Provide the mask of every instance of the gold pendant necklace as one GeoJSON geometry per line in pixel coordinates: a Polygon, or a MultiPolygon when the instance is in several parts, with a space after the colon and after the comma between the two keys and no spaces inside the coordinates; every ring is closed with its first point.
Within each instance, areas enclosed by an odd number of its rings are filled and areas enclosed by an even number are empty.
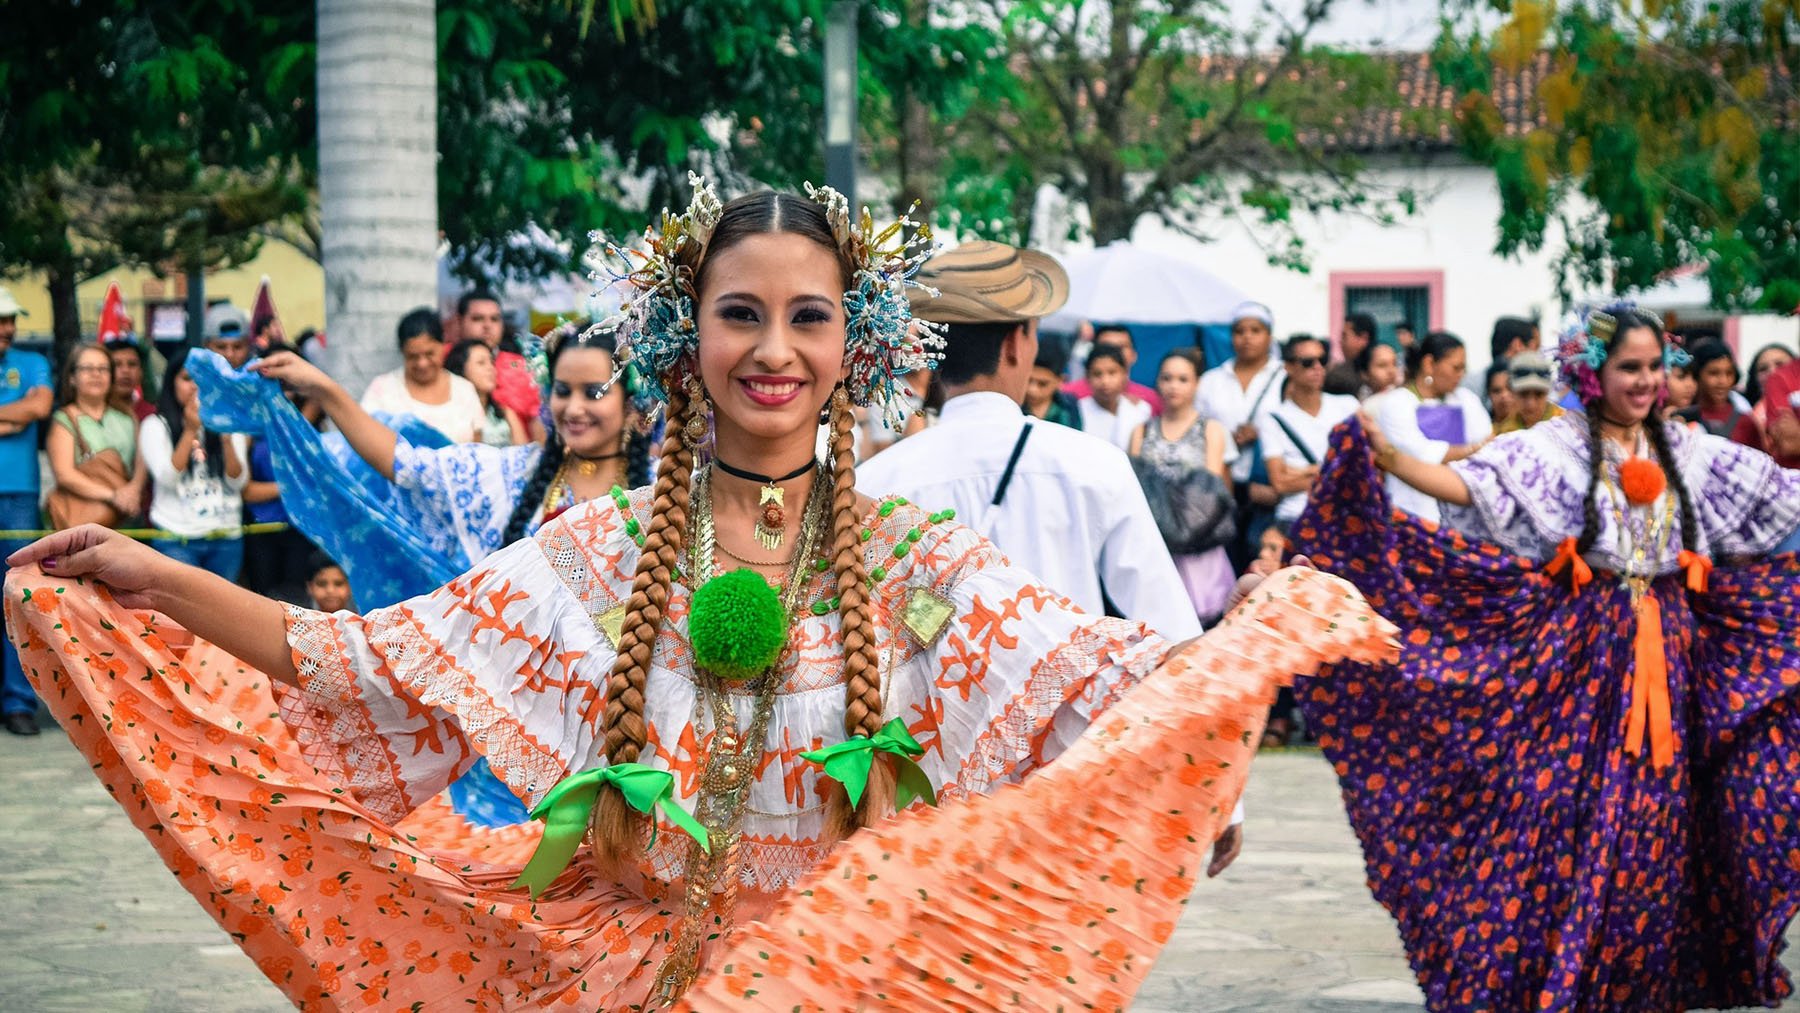
{"type": "MultiPolygon", "coordinates": [[[[780,658],[749,687],[756,698],[748,728],[739,724],[736,711],[717,677],[699,668],[695,672],[701,691],[695,702],[694,721],[697,736],[703,720],[710,718],[713,729],[704,763],[694,817],[706,828],[711,851],[702,848],[696,839],[689,840],[684,875],[686,880],[685,911],[658,974],[657,1005],[673,1006],[698,977],[701,942],[712,935],[724,939],[732,930],[737,892],[742,873],[741,827],[755,779],[756,761],[763,748],[786,648],[780,658]]],[[[783,610],[790,626],[810,581],[809,558],[820,544],[828,519],[828,499],[815,487],[815,495],[808,496],[796,551],[788,563],[787,579],[781,589],[783,610]]],[[[709,468],[697,469],[690,489],[694,537],[690,542],[686,573],[692,590],[716,575],[709,468]]]]}
{"type": "Polygon", "coordinates": [[[800,477],[818,466],[816,458],[810,459],[802,466],[783,476],[774,477],[736,468],[716,457],[713,463],[722,471],[737,478],[759,484],[759,509],[753,531],[753,535],[758,544],[768,551],[778,551],[785,540],[786,532],[785,491],[780,484],[800,477]]]}

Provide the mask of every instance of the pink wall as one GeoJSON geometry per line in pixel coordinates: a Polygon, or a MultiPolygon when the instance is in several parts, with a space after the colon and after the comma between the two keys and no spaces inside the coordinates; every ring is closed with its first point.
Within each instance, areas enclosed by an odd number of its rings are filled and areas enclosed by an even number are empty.
{"type": "MultiPolygon", "coordinates": [[[[1427,287],[1429,295],[1429,329],[1438,330],[1444,328],[1445,286],[1445,273],[1441,270],[1395,270],[1391,271],[1333,271],[1328,276],[1331,338],[1330,343],[1334,353],[1339,353],[1339,337],[1347,303],[1347,288],[1352,287],[1427,287]]],[[[1472,340],[1470,335],[1462,335],[1465,341],[1472,340]]]]}

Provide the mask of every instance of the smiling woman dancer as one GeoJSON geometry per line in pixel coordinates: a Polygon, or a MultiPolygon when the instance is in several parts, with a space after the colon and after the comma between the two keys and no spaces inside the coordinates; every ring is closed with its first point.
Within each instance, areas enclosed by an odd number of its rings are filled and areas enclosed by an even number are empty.
{"type": "Polygon", "coordinates": [[[15,554],[8,592],[12,632],[41,693],[186,885],[290,997],[305,1006],[635,1009],[677,1001],[692,984],[740,1004],[799,991],[827,1008],[903,993],[966,1007],[1003,994],[1031,1009],[1083,1001],[1118,1008],[1148,969],[1230,812],[1277,681],[1334,656],[1381,657],[1391,633],[1340,580],[1308,571],[1276,576],[1220,630],[1178,647],[1129,622],[1082,615],[944,514],[857,496],[851,466],[852,402],[896,406],[897,377],[930,361],[909,327],[906,290],[918,243],[852,218],[838,195],[753,194],[723,206],[700,184],[692,207],[649,236],[635,271],[627,356],[670,416],[655,487],[581,504],[429,595],[359,617],[280,606],[92,527],[59,534],[15,554]],[[391,828],[479,756],[547,821],[541,846],[526,868],[442,862],[391,828]],[[167,621],[128,610],[153,607],[250,666],[184,665],[167,621]],[[954,802],[852,834],[931,794],[954,802]],[[824,861],[838,871],[804,892],[789,889],[824,861]],[[822,414],[830,430],[830,459],[813,457],[822,414]],[[766,916],[800,935],[755,937],[766,916]],[[727,955],[734,927],[762,944],[727,955]],[[882,848],[880,868],[842,874],[882,848]],[[845,928],[828,948],[817,925],[845,928]]]}
{"type": "Polygon", "coordinates": [[[1422,461],[1394,448],[1381,432],[1347,423],[1294,538],[1318,566],[1347,576],[1408,633],[1401,666],[1380,671],[1347,667],[1297,688],[1340,774],[1346,806],[1364,847],[1374,894],[1394,915],[1432,1010],[1669,1010],[1773,1004],[1791,990],[1777,956],[1800,890],[1800,714],[1795,709],[1800,663],[1800,478],[1759,453],[1661,420],[1665,364],[1683,361],[1655,316],[1624,303],[1590,313],[1564,337],[1561,373],[1585,409],[1500,438],[1454,466],[1422,461]],[[1392,512],[1373,464],[1443,504],[1443,529],[1392,512]]]}

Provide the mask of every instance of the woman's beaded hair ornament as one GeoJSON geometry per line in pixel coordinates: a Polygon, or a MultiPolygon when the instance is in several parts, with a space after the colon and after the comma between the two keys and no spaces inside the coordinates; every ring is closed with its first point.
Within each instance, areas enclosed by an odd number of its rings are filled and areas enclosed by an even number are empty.
{"type": "MultiPolygon", "coordinates": [[[[897,429],[909,411],[902,376],[934,366],[943,344],[940,327],[912,318],[906,292],[922,286],[912,279],[934,250],[930,227],[906,215],[878,231],[868,209],[853,217],[846,198],[833,188],[806,185],[806,195],[824,210],[836,241],[853,266],[853,287],[845,293],[847,392],[854,404],[875,409],[897,429]]],[[[597,253],[589,258],[595,282],[608,286],[624,280],[632,291],[619,313],[622,360],[634,368],[643,401],[667,403],[670,388],[684,382],[699,354],[693,269],[684,265],[701,261],[724,206],[712,186],[696,174],[689,175],[694,197],[680,215],[664,210],[659,228],[646,228],[641,248],[622,248],[595,234],[597,253]],[[699,247],[699,257],[680,256],[691,245],[699,247]]]]}
{"type": "Polygon", "coordinates": [[[1597,403],[1603,395],[1599,374],[1608,357],[1608,348],[1617,329],[1619,316],[1628,313],[1654,326],[1662,343],[1665,369],[1688,365],[1692,358],[1681,346],[1679,337],[1666,331],[1660,316],[1629,301],[1617,301],[1598,308],[1592,308],[1578,314],[1572,324],[1563,332],[1556,356],[1562,382],[1577,395],[1584,404],[1597,403]]]}

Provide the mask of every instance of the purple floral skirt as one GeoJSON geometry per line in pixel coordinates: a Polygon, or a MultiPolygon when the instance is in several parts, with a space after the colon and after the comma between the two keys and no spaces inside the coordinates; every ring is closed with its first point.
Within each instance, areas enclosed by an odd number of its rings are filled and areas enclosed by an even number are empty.
{"type": "Polygon", "coordinates": [[[1672,575],[1653,585],[1662,613],[1677,750],[1674,764],[1660,771],[1626,748],[1636,619],[1628,590],[1606,573],[1577,593],[1532,562],[1391,511],[1361,429],[1353,419],[1333,433],[1333,452],[1293,538],[1320,568],[1349,578],[1401,629],[1406,647],[1399,667],[1347,665],[1296,684],[1300,701],[1340,779],[1347,812],[1363,846],[1372,891],[1396,919],[1431,1010],[1656,1010],[1773,1004],[1792,990],[1778,956],[1800,894],[1800,560],[1792,555],[1713,571],[1708,593],[1689,594],[1672,575]]]}

